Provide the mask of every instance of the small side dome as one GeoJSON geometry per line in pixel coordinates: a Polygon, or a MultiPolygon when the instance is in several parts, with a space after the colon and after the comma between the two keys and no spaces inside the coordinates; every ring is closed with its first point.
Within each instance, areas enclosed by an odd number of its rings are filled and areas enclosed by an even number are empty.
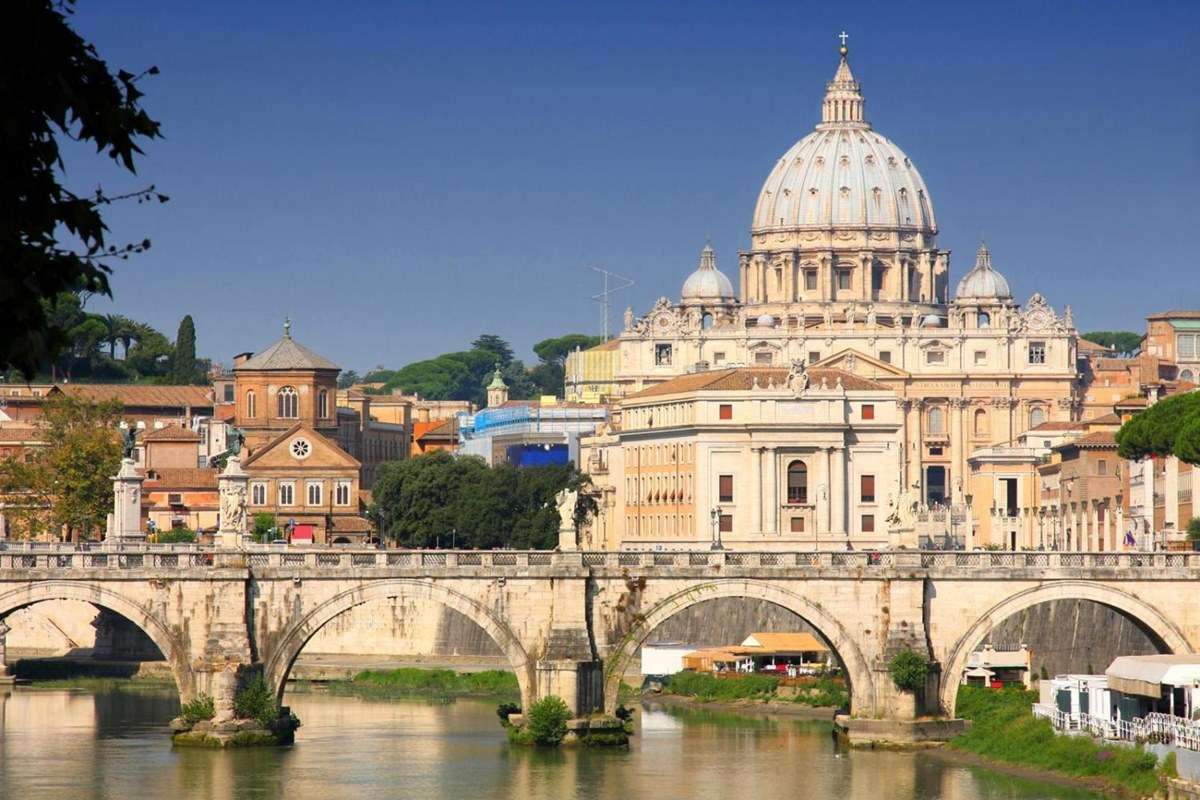
{"type": "Polygon", "coordinates": [[[681,298],[685,303],[689,301],[731,301],[735,299],[734,289],[728,278],[717,269],[712,244],[706,244],[701,253],[698,267],[684,282],[681,292],[681,298]]]}
{"type": "Polygon", "coordinates": [[[955,294],[955,300],[1012,300],[1012,294],[1008,283],[1002,274],[992,268],[990,254],[985,244],[981,243],[974,266],[959,282],[955,294]]]}
{"type": "Polygon", "coordinates": [[[928,314],[923,317],[921,321],[921,327],[941,327],[942,323],[942,318],[936,314],[928,314]]]}
{"type": "Polygon", "coordinates": [[[775,326],[775,320],[772,315],[764,313],[756,318],[756,327],[761,328],[771,328],[775,326]]]}

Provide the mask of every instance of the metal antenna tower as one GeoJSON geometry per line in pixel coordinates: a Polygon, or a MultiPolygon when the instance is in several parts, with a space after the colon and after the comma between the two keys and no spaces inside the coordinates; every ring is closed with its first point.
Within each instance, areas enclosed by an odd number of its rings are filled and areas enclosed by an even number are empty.
{"type": "Polygon", "coordinates": [[[608,341],[610,337],[610,295],[634,285],[634,281],[603,268],[593,266],[589,268],[603,275],[603,289],[601,293],[592,296],[592,299],[600,304],[602,308],[602,328],[604,341],[608,341]],[[610,285],[610,278],[618,285],[610,285]]]}

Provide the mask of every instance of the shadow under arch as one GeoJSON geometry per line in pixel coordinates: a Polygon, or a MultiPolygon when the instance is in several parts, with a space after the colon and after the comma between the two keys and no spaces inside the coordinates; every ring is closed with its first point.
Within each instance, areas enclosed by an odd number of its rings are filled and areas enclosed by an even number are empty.
{"type": "Polygon", "coordinates": [[[120,615],[142,630],[159,649],[169,666],[183,702],[193,699],[195,686],[187,654],[188,650],[178,632],[174,632],[148,608],[105,586],[71,581],[49,580],[28,583],[0,593],[0,620],[15,611],[47,601],[64,600],[79,601],[107,609],[120,615]]]}
{"type": "Polygon", "coordinates": [[[371,601],[397,598],[433,601],[461,613],[485,631],[504,653],[518,679],[523,707],[528,707],[533,699],[532,664],[524,648],[508,626],[480,603],[457,591],[435,583],[418,579],[396,578],[353,588],[335,595],[313,608],[287,630],[272,651],[264,665],[264,672],[277,697],[282,700],[288,675],[301,651],[310,639],[334,618],[354,607],[371,601]]]}
{"type": "Polygon", "coordinates": [[[676,614],[702,602],[723,598],[739,598],[769,602],[792,612],[816,629],[828,642],[845,667],[851,706],[851,714],[855,716],[874,716],[876,704],[874,682],[870,667],[848,630],[819,604],[800,594],[770,582],[747,579],[718,579],[684,589],[669,596],[650,609],[624,637],[608,656],[605,674],[605,708],[610,711],[615,710],[621,680],[638,649],[658,626],[676,614]]]}
{"type": "Polygon", "coordinates": [[[1189,652],[1191,647],[1182,631],[1156,608],[1129,593],[1098,582],[1079,580],[1067,580],[1050,583],[1022,590],[991,607],[961,636],[948,653],[941,692],[941,707],[946,716],[954,717],[959,683],[970,653],[977,649],[996,626],[1011,616],[1041,603],[1057,600],[1085,600],[1103,605],[1121,614],[1136,624],[1161,648],[1173,653],[1189,652]]]}

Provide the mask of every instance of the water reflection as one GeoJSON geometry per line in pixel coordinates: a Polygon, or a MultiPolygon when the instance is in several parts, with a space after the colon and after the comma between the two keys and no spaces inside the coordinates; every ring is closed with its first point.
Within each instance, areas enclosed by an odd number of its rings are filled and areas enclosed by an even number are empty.
{"type": "Polygon", "coordinates": [[[589,800],[628,800],[632,798],[804,798],[996,800],[1003,798],[1081,798],[1089,795],[950,764],[926,754],[838,751],[826,722],[756,719],[693,711],[644,709],[630,751],[534,751],[508,747],[491,703],[465,701],[449,704],[383,701],[314,694],[289,695],[288,701],[304,721],[293,749],[222,752],[170,748],[164,724],[178,709],[173,693],[16,690],[0,698],[0,797],[39,800],[66,798],[211,798],[215,800],[373,798],[585,798],[589,800]]]}

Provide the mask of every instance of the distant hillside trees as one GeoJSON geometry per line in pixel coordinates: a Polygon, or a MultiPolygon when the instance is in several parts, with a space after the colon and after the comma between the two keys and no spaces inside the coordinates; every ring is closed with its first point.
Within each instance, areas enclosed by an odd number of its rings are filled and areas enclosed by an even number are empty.
{"type": "Polygon", "coordinates": [[[1139,349],[1142,337],[1139,333],[1128,331],[1094,331],[1083,334],[1082,338],[1092,342],[1115,350],[1118,354],[1125,355],[1131,354],[1139,349]]]}

